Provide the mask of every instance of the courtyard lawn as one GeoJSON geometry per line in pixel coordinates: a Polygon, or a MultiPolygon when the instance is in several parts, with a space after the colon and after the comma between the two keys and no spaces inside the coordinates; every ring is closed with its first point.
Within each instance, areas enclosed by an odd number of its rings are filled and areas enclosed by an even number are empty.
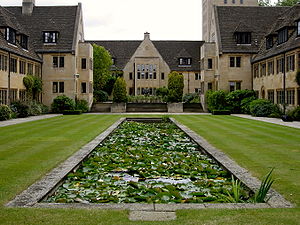
{"type": "Polygon", "coordinates": [[[112,115],[81,115],[79,116],[64,116],[0,128],[0,224],[114,224],[176,224],[180,225],[199,224],[300,224],[300,130],[262,122],[227,116],[173,116],[180,122],[184,124],[205,138],[216,147],[222,150],[242,166],[250,170],[253,175],[260,178],[268,172],[270,168],[275,167],[274,175],[277,179],[273,187],[296,205],[296,209],[262,209],[240,210],[226,210],[222,209],[214,210],[181,210],[177,212],[177,220],[168,222],[129,222],[128,217],[128,211],[69,209],[40,209],[4,208],[4,204],[44,175],[75,152],[82,146],[100,133],[122,116],[112,115]]]}

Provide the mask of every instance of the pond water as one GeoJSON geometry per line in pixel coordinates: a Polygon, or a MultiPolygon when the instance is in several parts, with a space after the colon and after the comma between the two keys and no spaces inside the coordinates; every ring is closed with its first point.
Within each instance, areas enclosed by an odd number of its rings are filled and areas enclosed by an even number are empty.
{"type": "MultiPolygon", "coordinates": [[[[75,171],[69,174],[61,186],[59,186],[55,193],[47,198],[45,202],[70,203],[74,202],[87,203],[171,203],[181,203],[226,202],[228,195],[232,190],[231,174],[219,166],[215,161],[199,151],[199,146],[194,142],[182,131],[174,123],[145,123],[128,121],[123,123],[103,142],[96,147],[89,158],[82,162],[81,166],[75,171]]],[[[249,197],[249,191],[245,188],[242,189],[242,199],[247,200],[249,197]]]]}

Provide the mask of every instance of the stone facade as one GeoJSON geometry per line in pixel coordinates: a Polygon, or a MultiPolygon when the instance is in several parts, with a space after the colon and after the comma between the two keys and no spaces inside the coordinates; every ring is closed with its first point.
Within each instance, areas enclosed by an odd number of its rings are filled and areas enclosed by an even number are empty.
{"type": "Polygon", "coordinates": [[[41,95],[38,100],[44,104],[50,106],[54,98],[60,95],[65,95],[73,99],[85,99],[91,107],[93,100],[93,51],[92,46],[84,41],[83,21],[81,3],[76,6],[57,6],[41,7],[35,6],[35,0],[23,0],[22,7],[0,7],[0,13],[4,15],[0,20],[1,31],[0,46],[1,61],[0,76],[0,103],[7,104],[16,100],[26,100],[25,87],[23,83],[23,78],[27,75],[35,75],[42,78],[43,86],[43,90],[41,95]],[[7,30],[15,32],[17,37],[16,41],[7,39],[7,30]],[[22,46],[22,38],[26,36],[26,47],[22,46]],[[16,69],[10,70],[9,64],[16,69]]]}

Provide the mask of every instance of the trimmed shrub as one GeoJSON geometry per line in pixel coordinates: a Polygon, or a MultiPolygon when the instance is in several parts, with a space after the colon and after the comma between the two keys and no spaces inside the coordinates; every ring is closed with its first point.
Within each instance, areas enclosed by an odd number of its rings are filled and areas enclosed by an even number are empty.
{"type": "Polygon", "coordinates": [[[109,97],[108,93],[102,90],[95,90],[93,94],[94,94],[94,98],[96,99],[96,102],[104,102],[108,101],[108,97],[109,97]]]}
{"type": "Polygon", "coordinates": [[[257,96],[252,96],[250,97],[249,97],[242,99],[241,104],[241,112],[245,114],[250,114],[250,103],[258,98],[255,97],[257,96]]]}
{"type": "Polygon", "coordinates": [[[213,110],[212,113],[214,115],[230,115],[231,113],[231,111],[229,110],[213,110]]]}
{"type": "Polygon", "coordinates": [[[183,75],[180,74],[176,72],[173,72],[168,75],[168,102],[182,102],[183,92],[184,84],[184,80],[183,75]]]}
{"type": "Polygon", "coordinates": [[[226,101],[226,94],[224,91],[220,90],[221,91],[208,91],[206,94],[206,100],[209,113],[210,112],[212,112],[214,110],[226,110],[228,109],[226,101]]]}
{"type": "Polygon", "coordinates": [[[82,111],[80,110],[64,110],[63,113],[63,115],[78,115],[82,114],[82,111]]]}
{"type": "Polygon", "coordinates": [[[75,104],[74,100],[64,95],[60,96],[59,96],[54,99],[52,104],[51,105],[51,111],[55,113],[62,113],[66,110],[74,110],[75,108],[75,104]]]}
{"type": "Polygon", "coordinates": [[[120,77],[118,77],[114,85],[113,92],[113,102],[119,103],[126,102],[127,102],[127,96],[126,87],[126,83],[124,79],[120,77]]]}
{"type": "Polygon", "coordinates": [[[278,111],[278,109],[274,104],[267,100],[263,99],[259,99],[252,101],[250,104],[250,111],[252,116],[263,117],[267,117],[274,113],[278,111]]]}
{"type": "Polygon", "coordinates": [[[166,87],[159,87],[161,88],[157,88],[156,91],[156,96],[166,97],[168,94],[168,88],[166,87]]]}
{"type": "Polygon", "coordinates": [[[300,106],[297,107],[288,113],[289,116],[292,117],[293,120],[300,121],[300,106]]]}
{"type": "Polygon", "coordinates": [[[190,94],[185,94],[183,97],[183,102],[186,103],[200,103],[200,97],[198,93],[188,93],[190,94]]]}
{"type": "Polygon", "coordinates": [[[41,115],[42,113],[42,109],[41,104],[39,104],[35,102],[29,102],[27,103],[29,107],[29,115],[32,116],[41,115]]]}
{"type": "Polygon", "coordinates": [[[80,110],[84,113],[88,112],[89,110],[88,102],[85,100],[76,100],[76,110],[80,110]]]}
{"type": "Polygon", "coordinates": [[[0,105],[0,121],[8,120],[12,118],[12,112],[10,108],[6,105],[0,105]]]}
{"type": "Polygon", "coordinates": [[[13,112],[15,113],[17,118],[24,118],[30,116],[31,111],[30,106],[27,102],[17,101],[12,103],[11,103],[10,107],[13,112]]]}
{"type": "MultiPolygon", "coordinates": [[[[255,101],[256,97],[255,91],[251,90],[235,90],[237,91],[230,92],[227,94],[226,99],[227,104],[232,113],[241,113],[243,112],[242,107],[242,101],[247,98],[250,98],[255,101]]],[[[248,107],[246,106],[244,105],[244,107],[248,107]]],[[[245,101],[244,104],[246,103],[245,101]]]]}

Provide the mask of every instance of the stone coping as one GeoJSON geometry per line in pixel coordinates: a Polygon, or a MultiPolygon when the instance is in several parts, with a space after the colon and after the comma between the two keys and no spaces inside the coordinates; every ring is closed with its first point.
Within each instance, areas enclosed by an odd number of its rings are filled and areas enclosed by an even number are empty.
{"type": "MultiPolygon", "coordinates": [[[[127,118],[121,118],[93,140],[84,146],[77,152],[70,157],[64,162],[43,177],[43,178],[32,185],[26,190],[17,196],[13,200],[6,204],[7,207],[24,207],[47,208],[89,208],[130,210],[141,211],[150,211],[169,212],[181,209],[196,209],[215,208],[234,209],[257,208],[290,208],[294,206],[291,203],[287,201],[278,193],[275,190],[271,189],[269,193],[270,200],[266,203],[253,204],[249,203],[209,203],[195,204],[191,203],[175,204],[127,204],[123,203],[117,204],[112,204],[108,203],[102,204],[90,203],[86,204],[78,203],[41,203],[39,202],[49,195],[61,184],[68,173],[79,167],[81,162],[90,155],[92,151],[118,127],[127,118]]],[[[174,118],[169,119],[176,124],[181,129],[200,146],[203,152],[209,155],[213,158],[223,167],[230,172],[251,190],[254,191],[258,189],[260,185],[260,181],[252,176],[250,172],[241,167],[234,161],[227,156],[222,152],[211,145],[203,138],[185,126],[176,121],[174,118]]]]}

